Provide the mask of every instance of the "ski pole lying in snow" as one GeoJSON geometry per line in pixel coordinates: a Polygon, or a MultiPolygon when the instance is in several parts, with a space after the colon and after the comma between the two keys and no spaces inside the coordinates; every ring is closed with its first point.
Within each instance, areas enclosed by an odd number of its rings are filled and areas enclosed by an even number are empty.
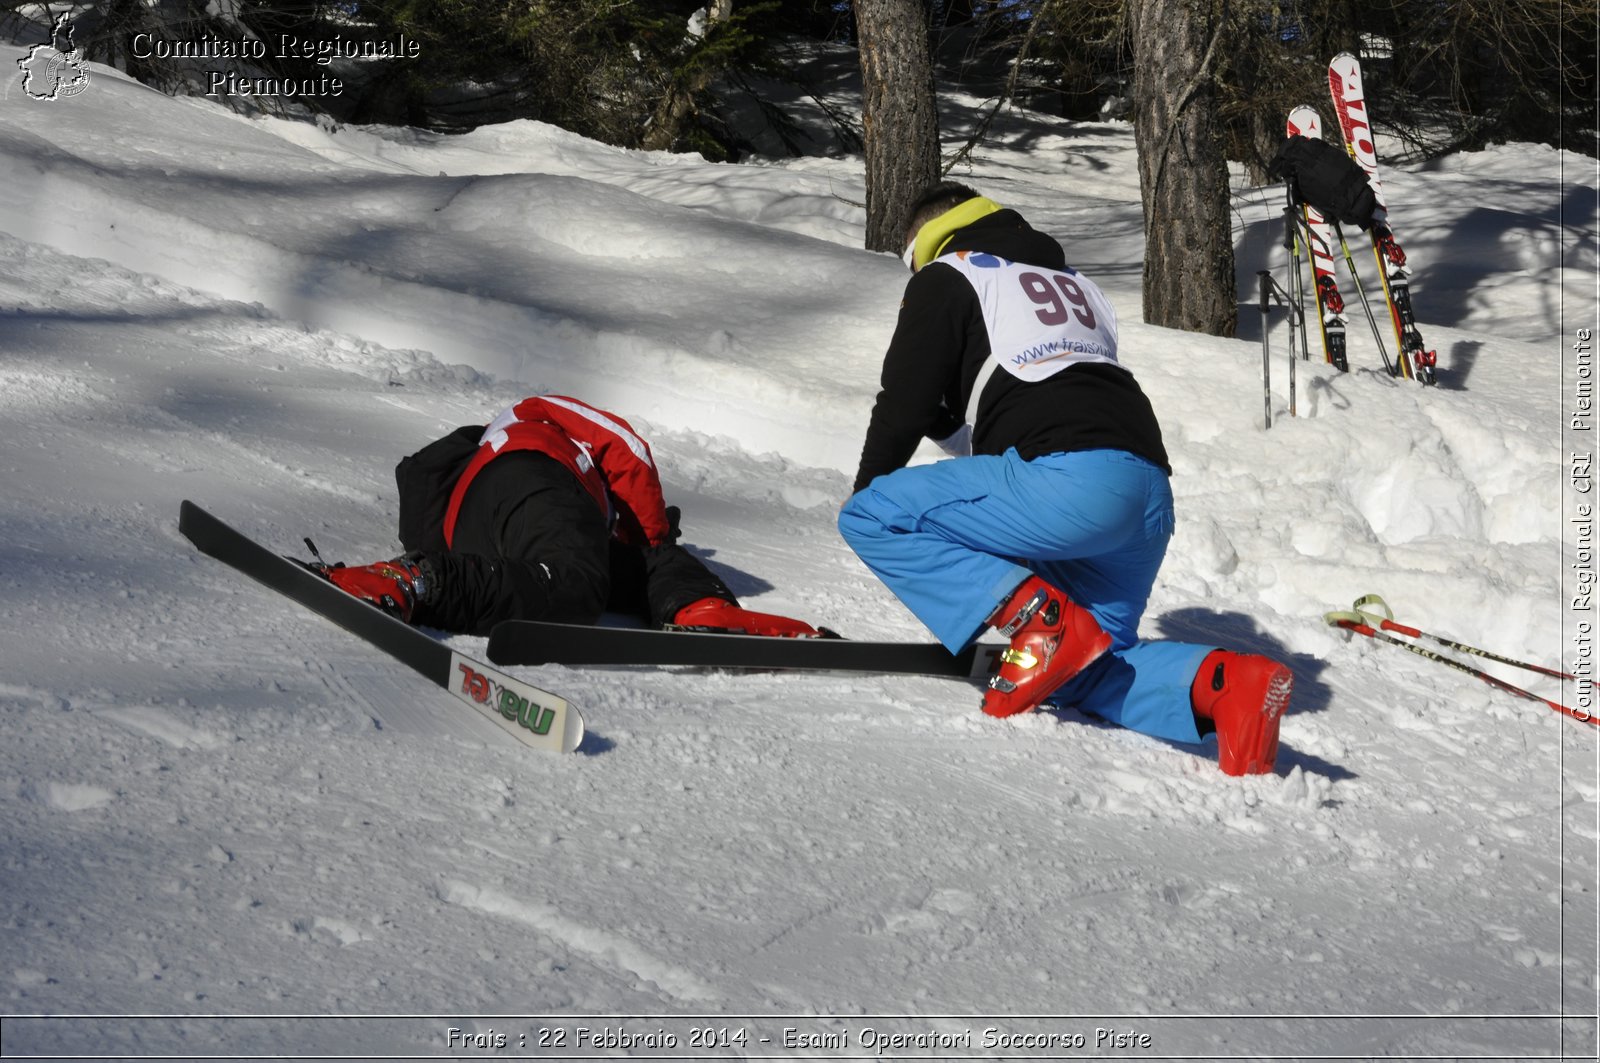
{"type": "Polygon", "coordinates": [[[1351,609],[1380,629],[1395,632],[1415,638],[1424,638],[1452,649],[1559,679],[1574,680],[1575,675],[1503,656],[1395,622],[1392,611],[1385,601],[1377,594],[1370,594],[1357,599],[1351,609]]]}
{"type": "Polygon", "coordinates": [[[1428,639],[1456,650],[1555,678],[1574,679],[1572,674],[1512,659],[1394,622],[1392,612],[1380,596],[1369,594],[1357,599],[1349,611],[1329,611],[1324,618],[1328,624],[1403,648],[1418,655],[1478,678],[1496,688],[1528,700],[1541,702],[1553,710],[1582,722],[1600,725],[1600,718],[1584,711],[1576,710],[1516,686],[1486,672],[1429,649],[1387,634],[1392,630],[1411,637],[1428,639]]]}

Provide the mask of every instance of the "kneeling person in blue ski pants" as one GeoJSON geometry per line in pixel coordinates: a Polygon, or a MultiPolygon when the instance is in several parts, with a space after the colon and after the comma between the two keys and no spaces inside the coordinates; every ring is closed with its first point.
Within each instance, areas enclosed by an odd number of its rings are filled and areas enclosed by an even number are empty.
{"type": "Polygon", "coordinates": [[[1058,242],[965,186],[941,183],[914,206],[905,255],[913,273],[889,349],[852,496],[840,512],[839,530],[858,555],[949,650],[960,651],[991,626],[1010,640],[981,705],[990,716],[1010,716],[1050,702],[1069,704],[1142,733],[1186,743],[1216,731],[1221,770],[1233,775],[1271,772],[1293,680],[1287,667],[1268,658],[1194,644],[1140,641],[1137,630],[1175,525],[1168,464],[1155,414],[1132,375],[1116,361],[1116,314],[1098,286],[1069,267],[1058,242]],[[905,465],[925,435],[960,457],[914,468],[905,465]]]}

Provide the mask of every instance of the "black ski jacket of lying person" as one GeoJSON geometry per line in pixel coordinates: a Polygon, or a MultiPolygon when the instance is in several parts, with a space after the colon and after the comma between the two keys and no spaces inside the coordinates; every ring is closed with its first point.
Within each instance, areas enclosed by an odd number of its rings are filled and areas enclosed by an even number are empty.
{"type": "MultiPolygon", "coordinates": [[[[883,363],[881,384],[868,429],[853,490],[860,491],[876,477],[904,467],[923,438],[943,440],[962,428],[972,389],[991,354],[990,329],[977,290],[957,268],[938,259],[922,267],[907,285],[894,335],[883,363]]],[[[1091,363],[1071,365],[1041,380],[1023,380],[1003,370],[987,373],[973,423],[971,453],[999,455],[1014,447],[1025,460],[1056,452],[1115,449],[1133,453],[1171,473],[1159,425],[1148,400],[1130,372],[1119,364],[1091,363]]],[[[1067,270],[1064,252],[1058,241],[1030,227],[1017,212],[1004,208],[956,231],[940,251],[941,258],[963,252],[983,254],[1052,271],[1067,270]]],[[[1041,304],[1037,312],[1046,315],[1056,308],[1041,304]]]]}
{"type": "Polygon", "coordinates": [[[453,542],[447,548],[442,525],[456,482],[479,447],[482,425],[459,429],[402,461],[395,471],[400,494],[400,541],[425,574],[425,591],[412,620],[447,631],[486,635],[502,620],[529,619],[591,624],[605,611],[634,615],[659,627],[687,605],[708,597],[738,604],[725,583],[678,543],[678,510],[667,506],[660,516],[663,542],[639,545],[618,538],[586,485],[562,460],[535,450],[510,451],[485,463],[466,491],[455,520],[453,542]]]}

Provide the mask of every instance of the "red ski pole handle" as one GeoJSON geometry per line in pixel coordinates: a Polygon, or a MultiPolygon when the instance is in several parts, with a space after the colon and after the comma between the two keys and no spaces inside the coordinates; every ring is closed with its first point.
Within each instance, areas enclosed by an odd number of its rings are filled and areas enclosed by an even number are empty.
{"type": "Polygon", "coordinates": [[[1386,602],[1377,594],[1370,594],[1357,599],[1353,606],[1354,613],[1369,622],[1376,621],[1381,629],[1396,632],[1412,638],[1425,639],[1451,649],[1562,680],[1576,680],[1576,675],[1508,657],[1395,622],[1386,602]]]}
{"type": "Polygon", "coordinates": [[[1361,618],[1371,614],[1336,613],[1328,613],[1325,618],[1331,625],[1400,647],[1418,655],[1476,677],[1491,686],[1524,699],[1543,703],[1552,710],[1584,723],[1600,726],[1600,718],[1586,711],[1574,709],[1516,686],[1488,673],[1422,647],[1397,639],[1374,628],[1361,618]]]}

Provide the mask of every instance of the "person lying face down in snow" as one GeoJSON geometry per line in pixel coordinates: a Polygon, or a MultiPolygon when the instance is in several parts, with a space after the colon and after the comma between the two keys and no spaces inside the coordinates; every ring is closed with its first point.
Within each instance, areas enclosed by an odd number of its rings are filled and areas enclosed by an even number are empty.
{"type": "Polygon", "coordinates": [[[311,566],[345,591],[405,621],[456,633],[487,635],[497,622],[514,619],[593,624],[606,610],[636,614],[652,624],[773,636],[817,637],[822,633],[802,621],[743,609],[725,583],[679,544],[678,509],[666,506],[650,445],[621,417],[568,396],[543,395],[526,398],[500,413],[488,426],[463,426],[398,464],[400,558],[359,566],[311,566]]]}
{"type": "Polygon", "coordinates": [[[1137,629],[1175,526],[1170,468],[1155,413],[1133,376],[1117,359],[1117,323],[1112,306],[1094,282],[1068,265],[1060,243],[964,185],[946,183],[928,190],[912,208],[905,258],[912,271],[887,353],[855,483],[838,519],[840,532],[855,552],[950,651],[960,651],[990,626],[1011,641],[983,697],[982,712],[1001,717],[1033,710],[1046,701],[1075,707],[1143,733],[1190,744],[1215,731],[1221,771],[1234,775],[1272,772],[1294,676],[1286,666],[1269,658],[1200,645],[1139,639],[1137,629]],[[922,438],[934,439],[955,457],[928,465],[906,466],[922,438]]]}

